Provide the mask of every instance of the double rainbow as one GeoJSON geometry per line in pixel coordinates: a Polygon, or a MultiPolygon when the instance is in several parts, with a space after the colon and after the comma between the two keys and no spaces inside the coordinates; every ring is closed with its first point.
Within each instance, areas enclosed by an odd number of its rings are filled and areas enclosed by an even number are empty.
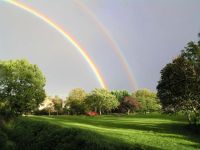
{"type": "Polygon", "coordinates": [[[107,86],[102,75],[101,74],[94,62],[88,54],[86,50],[84,50],[72,36],[68,33],[52,20],[45,16],[43,14],[36,10],[20,2],[12,0],[5,0],[5,2],[7,2],[24,10],[30,13],[40,19],[47,23],[49,25],[57,31],[63,36],[76,48],[86,61],[89,65],[94,73],[99,83],[102,88],[107,88],[107,86]]]}
{"type": "MultiPolygon", "coordinates": [[[[29,6],[18,1],[12,0],[3,0],[6,2],[24,10],[37,17],[45,22],[57,31],[69,41],[78,51],[86,61],[89,65],[96,77],[99,83],[102,88],[107,88],[107,86],[104,79],[99,70],[92,59],[89,55],[86,50],[82,48],[78,42],[68,33],[63,29],[56,23],[52,20],[47,17],[37,10],[32,8],[29,6]]],[[[85,11],[96,24],[105,36],[111,45],[114,51],[115,52],[124,68],[129,80],[133,90],[137,89],[137,87],[133,74],[127,61],[121,51],[119,47],[112,37],[112,36],[106,28],[97,18],[87,7],[80,2],[78,1],[74,1],[79,7],[80,8],[85,11]]]]}
{"type": "Polygon", "coordinates": [[[108,29],[105,26],[94,14],[84,3],[79,0],[74,0],[74,1],[77,5],[82,10],[86,13],[87,13],[90,18],[94,21],[95,25],[97,25],[101,31],[102,35],[103,33],[105,37],[111,46],[115,53],[119,59],[129,80],[132,90],[136,90],[137,89],[137,85],[132,71],[128,63],[119,46],[112,36],[108,29]]]}

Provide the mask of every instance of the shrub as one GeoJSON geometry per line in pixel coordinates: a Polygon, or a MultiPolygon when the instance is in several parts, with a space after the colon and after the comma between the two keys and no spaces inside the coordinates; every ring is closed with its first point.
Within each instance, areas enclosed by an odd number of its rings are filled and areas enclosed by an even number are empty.
{"type": "Polygon", "coordinates": [[[0,149],[5,149],[6,147],[7,142],[8,138],[6,134],[5,133],[1,131],[1,128],[0,130],[0,149]]]}
{"type": "Polygon", "coordinates": [[[97,116],[99,114],[96,112],[87,112],[86,115],[89,116],[97,116]]]}

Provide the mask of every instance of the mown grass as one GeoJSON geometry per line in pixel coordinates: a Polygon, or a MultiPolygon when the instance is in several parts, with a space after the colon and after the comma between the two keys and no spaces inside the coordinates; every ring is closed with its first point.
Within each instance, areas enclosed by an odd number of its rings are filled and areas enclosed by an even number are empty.
{"type": "MultiPolygon", "coordinates": [[[[37,124],[46,123],[40,126],[52,126],[48,132],[55,129],[62,129],[62,133],[65,130],[76,130],[76,134],[74,134],[70,137],[74,138],[81,135],[83,142],[87,144],[87,142],[93,140],[93,142],[89,142],[85,149],[90,149],[90,145],[93,146],[92,149],[98,149],[93,147],[102,147],[100,149],[168,149],[172,150],[173,149],[177,150],[200,149],[200,137],[199,133],[193,132],[189,129],[187,125],[187,121],[181,116],[172,116],[156,114],[141,115],[137,115],[125,116],[99,116],[95,117],[83,116],[54,116],[50,117],[44,116],[35,116],[25,117],[18,119],[24,123],[19,124],[17,129],[15,130],[19,130],[19,125],[22,126],[25,124],[27,126],[22,128],[24,133],[26,129],[31,130],[28,126],[30,124],[37,124]],[[28,125],[24,122],[29,122],[28,125]]],[[[80,146],[75,149],[84,149],[84,146],[80,147],[80,146]]],[[[53,134],[54,136],[58,134],[59,132],[53,134]]],[[[35,126],[36,130],[39,127],[35,126]]]]}

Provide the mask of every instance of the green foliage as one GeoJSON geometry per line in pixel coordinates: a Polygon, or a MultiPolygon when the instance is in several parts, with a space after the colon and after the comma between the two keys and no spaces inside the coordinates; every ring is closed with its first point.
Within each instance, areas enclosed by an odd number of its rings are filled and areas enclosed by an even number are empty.
{"type": "Polygon", "coordinates": [[[57,96],[55,96],[52,100],[54,107],[55,112],[56,110],[57,115],[59,114],[57,113],[62,113],[62,110],[63,102],[61,98],[57,96]]]}
{"type": "Polygon", "coordinates": [[[119,105],[119,103],[115,96],[111,94],[108,90],[104,89],[96,89],[94,90],[88,95],[86,99],[86,103],[89,107],[95,111],[97,111],[98,109],[100,116],[102,112],[108,112],[115,108],[117,108],[119,105]]]}
{"type": "Polygon", "coordinates": [[[34,115],[49,115],[50,116],[52,114],[50,110],[46,108],[43,109],[34,111],[34,115]]]}
{"type": "Polygon", "coordinates": [[[20,114],[30,112],[37,108],[40,103],[44,100],[45,96],[44,85],[45,87],[45,78],[39,68],[35,65],[30,64],[28,61],[24,60],[19,60],[11,61],[13,60],[9,61],[0,61],[0,100],[1,106],[4,105],[4,109],[15,114],[20,114]]]}
{"type": "Polygon", "coordinates": [[[53,114],[55,115],[55,114],[59,115],[57,114],[62,114],[63,112],[63,100],[58,96],[53,97],[49,96],[48,95],[45,99],[40,105],[39,109],[34,112],[34,114],[39,115],[47,115],[48,113],[49,117],[52,113],[53,114]]]}
{"type": "Polygon", "coordinates": [[[160,99],[164,109],[173,111],[173,112],[182,111],[186,112],[190,123],[192,122],[196,124],[197,124],[199,119],[200,119],[200,93],[199,95],[200,87],[200,40],[198,43],[190,42],[185,48],[182,52],[180,56],[179,56],[170,63],[165,66],[161,71],[161,78],[159,82],[157,87],[158,91],[158,96],[160,99]],[[195,114],[193,118],[191,118],[191,114],[195,114]]]}
{"type": "Polygon", "coordinates": [[[8,137],[7,136],[5,133],[1,131],[1,127],[0,129],[0,149],[6,149],[8,137]]]}
{"type": "Polygon", "coordinates": [[[69,109],[72,115],[73,114],[83,114],[85,111],[85,103],[86,95],[87,95],[85,91],[84,90],[80,88],[75,88],[77,89],[73,89],[69,94],[69,96],[66,103],[65,107],[68,108],[69,108],[69,109]]]}
{"type": "Polygon", "coordinates": [[[48,98],[47,96],[41,105],[45,108],[42,109],[43,112],[48,112],[49,116],[50,116],[53,111],[54,113],[54,103],[52,101],[52,97],[48,96],[48,98]]]}
{"type": "Polygon", "coordinates": [[[143,90],[137,90],[137,91],[133,93],[133,97],[137,99],[140,104],[140,111],[144,112],[146,114],[147,112],[151,112],[158,111],[162,108],[161,107],[159,103],[159,99],[157,97],[156,93],[149,91],[151,90],[145,89],[141,89],[143,90]]]}
{"type": "Polygon", "coordinates": [[[122,112],[125,111],[126,111],[129,116],[130,111],[131,112],[133,112],[139,109],[140,107],[140,105],[136,99],[130,96],[125,97],[124,99],[120,104],[119,108],[122,112]]]}
{"type": "Polygon", "coordinates": [[[115,91],[111,91],[111,94],[115,96],[119,102],[121,102],[125,99],[124,98],[131,95],[127,90],[113,90],[115,91]]]}

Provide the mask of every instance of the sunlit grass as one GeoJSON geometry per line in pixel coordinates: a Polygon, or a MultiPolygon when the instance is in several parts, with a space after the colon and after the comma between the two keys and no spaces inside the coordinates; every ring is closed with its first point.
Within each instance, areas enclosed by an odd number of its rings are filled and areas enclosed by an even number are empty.
{"type": "Polygon", "coordinates": [[[137,144],[145,145],[160,149],[186,149],[184,150],[191,149],[200,149],[200,136],[196,135],[187,130],[186,126],[187,124],[183,117],[178,116],[172,117],[165,115],[134,115],[130,116],[99,116],[95,117],[81,116],[54,116],[50,117],[44,116],[32,116],[31,119],[39,121],[46,121],[52,124],[58,125],[62,127],[71,128],[71,127],[76,128],[87,130],[100,134],[104,136],[114,138],[119,140],[124,141],[132,145],[137,144]]]}

